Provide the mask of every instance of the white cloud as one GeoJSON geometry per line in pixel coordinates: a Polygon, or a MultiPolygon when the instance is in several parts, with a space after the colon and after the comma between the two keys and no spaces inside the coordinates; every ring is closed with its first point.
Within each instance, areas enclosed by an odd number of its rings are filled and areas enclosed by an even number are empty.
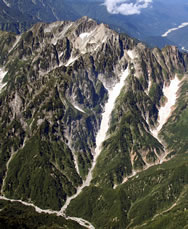
{"type": "Polygon", "coordinates": [[[152,3],[152,0],[134,0],[136,1],[130,0],[105,0],[104,4],[106,7],[109,13],[116,14],[131,15],[136,14],[140,14],[141,10],[141,9],[146,8],[152,3]]]}

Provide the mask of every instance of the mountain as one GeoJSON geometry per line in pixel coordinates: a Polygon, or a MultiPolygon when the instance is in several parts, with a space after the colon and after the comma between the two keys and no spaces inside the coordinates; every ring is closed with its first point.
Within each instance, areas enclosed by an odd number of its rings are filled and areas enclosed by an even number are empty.
{"type": "Polygon", "coordinates": [[[10,31],[14,32],[18,34],[24,32],[34,24],[38,22],[44,21],[45,22],[51,22],[59,20],[74,20],[79,17],[78,16],[72,9],[70,5],[68,5],[66,1],[61,0],[57,0],[53,1],[49,0],[44,1],[42,0],[31,0],[27,1],[19,0],[0,0],[0,28],[1,30],[10,31]]]}
{"type": "MultiPolygon", "coordinates": [[[[101,22],[108,24],[113,29],[119,32],[125,33],[142,41],[145,42],[152,47],[157,47],[161,48],[167,45],[175,45],[181,48],[182,36],[179,36],[175,39],[168,37],[168,39],[161,35],[176,25],[179,25],[187,20],[187,4],[185,0],[178,1],[169,1],[163,2],[160,0],[153,1],[148,8],[144,9],[139,14],[127,15],[109,13],[103,0],[70,0],[72,1],[64,0],[53,0],[55,1],[47,0],[46,1],[40,0],[29,0],[25,1],[21,0],[0,0],[0,29],[6,31],[11,31],[18,34],[23,32],[30,28],[34,24],[38,22],[44,22],[48,23],[56,21],[67,20],[75,21],[77,19],[83,16],[87,16],[101,22]]],[[[187,48],[185,38],[183,42],[185,49],[187,48]]]]}
{"type": "Polygon", "coordinates": [[[179,51],[175,46],[168,46],[161,50],[157,48],[151,49],[142,43],[126,35],[117,33],[104,24],[99,24],[86,16],[74,22],[68,21],[60,21],[49,24],[40,22],[21,35],[7,32],[0,32],[0,86],[0,184],[1,188],[0,205],[0,218],[4,225],[19,225],[19,227],[38,228],[43,226],[49,227],[88,228],[163,228],[186,227],[188,223],[187,212],[188,162],[187,158],[188,140],[187,106],[188,102],[187,97],[188,79],[187,81],[188,55],[179,51]],[[31,222],[24,219],[31,217],[35,220],[31,222]],[[13,212],[17,212],[14,219],[12,219],[13,212]]]}

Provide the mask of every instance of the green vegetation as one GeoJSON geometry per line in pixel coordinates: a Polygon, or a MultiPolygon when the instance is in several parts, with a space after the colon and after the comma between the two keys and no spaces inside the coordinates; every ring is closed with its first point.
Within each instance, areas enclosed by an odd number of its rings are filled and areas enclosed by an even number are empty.
{"type": "Polygon", "coordinates": [[[147,170],[139,173],[135,176],[129,179],[125,184],[119,185],[116,189],[112,189],[103,187],[93,186],[84,189],[84,191],[76,199],[71,202],[71,204],[67,210],[67,214],[84,218],[91,222],[97,229],[108,228],[156,228],[161,224],[164,228],[171,229],[181,221],[178,228],[182,228],[188,224],[187,212],[188,206],[187,198],[188,176],[188,154],[178,156],[170,161],[158,166],[154,166],[147,170]],[[172,226],[172,219],[177,219],[176,223],[172,226]],[[171,208],[174,203],[176,203],[175,207],[171,208]]]}
{"type": "Polygon", "coordinates": [[[28,207],[21,204],[22,203],[14,202],[12,203],[8,201],[0,200],[0,227],[4,229],[12,229],[16,228],[23,229],[56,229],[61,228],[66,229],[64,228],[73,229],[79,229],[83,228],[75,222],[66,219],[62,217],[58,217],[55,215],[44,214],[44,213],[40,214],[36,212],[35,211],[33,207],[28,207]]]}
{"type": "MultiPolygon", "coordinates": [[[[6,196],[25,200],[29,199],[34,200],[35,203],[42,208],[60,209],[63,204],[65,200],[67,195],[72,196],[75,192],[75,186],[80,185],[81,181],[74,168],[73,159],[70,151],[67,146],[62,143],[58,143],[55,141],[50,143],[49,141],[41,140],[40,134],[39,136],[32,137],[27,143],[25,147],[16,154],[10,164],[6,180],[5,192],[6,196]]],[[[41,135],[48,134],[48,126],[43,125],[43,128],[41,125],[41,135]]]]}
{"type": "Polygon", "coordinates": [[[175,151],[179,153],[183,153],[188,152],[188,121],[187,123],[188,117],[188,100],[186,94],[187,96],[188,84],[187,76],[186,74],[180,90],[178,93],[179,95],[176,108],[175,109],[172,114],[167,123],[162,130],[160,135],[168,145],[168,149],[171,151],[175,151]]]}
{"type": "Polygon", "coordinates": [[[8,55],[8,51],[9,51],[11,46],[12,46],[16,39],[16,38],[15,34],[11,33],[4,32],[0,31],[0,41],[1,39],[0,48],[1,52],[0,57],[0,66],[4,64],[7,59],[8,55]]]}
{"type": "Polygon", "coordinates": [[[146,95],[142,89],[140,82],[134,77],[130,76],[126,84],[126,87],[116,102],[116,106],[112,114],[111,123],[108,133],[110,134],[107,139],[103,144],[103,150],[98,159],[98,162],[94,171],[94,183],[106,186],[107,185],[111,187],[122,182],[125,177],[132,174],[133,170],[137,171],[138,170],[142,169],[146,166],[146,162],[149,163],[154,163],[158,159],[156,154],[154,152],[156,151],[159,156],[163,152],[163,148],[161,144],[147,131],[147,124],[142,117],[142,113],[146,112],[150,114],[151,121],[152,123],[152,115],[155,120],[155,109],[153,109],[154,105],[150,98],[146,95]]]}
{"type": "MultiPolygon", "coordinates": [[[[167,47],[161,51],[156,49],[152,51],[140,43],[126,36],[117,34],[106,30],[109,37],[98,46],[90,52],[85,54],[74,44],[76,37],[88,27],[97,25],[93,21],[81,19],[62,37],[63,33],[59,34],[69,22],[53,28],[53,34],[45,31],[49,29],[44,23],[36,24],[31,30],[23,34],[14,49],[8,53],[16,38],[14,34],[2,33],[2,54],[0,58],[0,65],[5,67],[8,72],[4,80],[8,84],[0,95],[0,184],[4,195],[11,198],[32,202],[43,209],[52,209],[59,210],[63,205],[68,197],[76,193],[77,188],[81,185],[91,166],[96,142],[96,134],[99,128],[102,112],[108,96],[103,81],[110,85],[118,78],[118,74],[129,67],[130,73],[118,98],[111,116],[108,138],[103,142],[102,150],[93,172],[93,179],[90,186],[85,188],[79,196],[73,200],[66,213],[86,219],[95,225],[97,229],[149,228],[163,227],[169,229],[177,224],[172,225],[169,219],[175,219],[182,227],[187,226],[187,196],[188,174],[187,154],[188,130],[187,121],[188,115],[187,106],[188,102],[187,97],[188,82],[186,76],[179,92],[178,103],[167,123],[161,131],[160,136],[164,146],[151,134],[151,129],[155,127],[158,116],[158,109],[164,101],[162,89],[177,73],[182,78],[187,69],[188,59],[186,55],[180,54],[175,47],[167,47]],[[161,155],[167,152],[163,146],[167,147],[169,161],[159,165],[161,155]],[[132,61],[127,56],[127,50],[135,50],[136,58],[132,61]],[[78,58],[68,66],[70,58],[78,58]],[[53,41],[60,38],[57,43],[53,41]]],[[[72,228],[79,226],[60,218],[54,216],[41,214],[40,217],[33,209],[17,204],[0,201],[0,222],[8,227],[16,226],[28,228],[72,228]],[[16,218],[11,217],[15,210],[16,218]]]]}

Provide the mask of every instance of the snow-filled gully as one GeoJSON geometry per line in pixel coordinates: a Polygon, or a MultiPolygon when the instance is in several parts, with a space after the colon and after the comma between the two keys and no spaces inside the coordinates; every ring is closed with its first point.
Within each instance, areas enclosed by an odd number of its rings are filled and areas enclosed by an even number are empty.
{"type": "Polygon", "coordinates": [[[116,100],[120,93],[120,92],[124,85],[124,82],[127,77],[129,73],[128,68],[123,72],[119,82],[111,89],[108,89],[109,97],[104,109],[104,113],[102,115],[102,119],[99,131],[98,132],[96,138],[96,145],[94,158],[92,166],[88,174],[86,179],[81,186],[77,189],[77,193],[74,195],[68,198],[64,206],[62,207],[61,212],[64,213],[71,201],[71,200],[76,198],[82,191],[85,187],[89,186],[92,179],[92,174],[93,170],[95,167],[97,159],[100,154],[101,150],[101,146],[106,137],[106,134],[108,130],[110,117],[111,117],[111,113],[114,107],[115,103],[116,100]]]}
{"type": "Polygon", "coordinates": [[[165,105],[160,107],[158,115],[158,122],[159,124],[156,129],[153,130],[152,133],[154,137],[158,138],[158,135],[161,129],[168,119],[171,114],[173,106],[175,105],[177,96],[177,92],[179,88],[180,81],[176,76],[172,81],[171,79],[170,85],[164,87],[163,92],[164,95],[167,99],[167,101],[165,105]]]}
{"type": "MultiPolygon", "coordinates": [[[[160,143],[162,144],[162,143],[159,138],[158,135],[163,126],[167,121],[171,114],[177,98],[177,94],[179,87],[181,81],[179,80],[177,76],[175,76],[175,78],[171,80],[170,85],[164,87],[163,89],[163,93],[164,95],[167,99],[167,101],[164,106],[161,106],[159,110],[158,117],[158,127],[151,131],[151,132],[155,138],[157,138],[160,143]]],[[[166,157],[168,154],[168,152],[165,152],[160,158],[160,164],[164,162],[166,157]]]]}
{"type": "Polygon", "coordinates": [[[23,205],[30,206],[34,207],[36,212],[40,213],[55,214],[58,216],[62,216],[68,219],[75,221],[82,226],[83,226],[89,229],[95,229],[95,227],[89,222],[81,218],[67,216],[66,217],[65,212],[72,199],[76,198],[82,191],[86,186],[89,186],[92,179],[92,174],[93,170],[95,167],[97,159],[100,154],[101,150],[101,146],[103,142],[106,138],[106,136],[109,126],[109,122],[113,108],[114,108],[115,102],[120,93],[120,92],[124,85],[124,82],[128,75],[129,74],[128,67],[127,68],[127,69],[123,72],[119,82],[112,88],[108,89],[107,87],[109,97],[104,109],[104,113],[102,115],[102,119],[99,131],[98,132],[96,138],[96,145],[93,163],[91,169],[90,169],[85,181],[83,183],[80,187],[78,187],[76,194],[68,198],[67,198],[66,202],[60,211],[46,210],[41,209],[33,204],[34,203],[28,203],[24,201],[20,200],[17,200],[9,199],[3,196],[0,196],[0,200],[5,200],[13,202],[19,202],[23,204],[23,205]]]}
{"type": "MultiPolygon", "coordinates": [[[[165,148],[158,135],[163,126],[167,121],[171,114],[173,110],[173,108],[176,102],[178,89],[180,88],[180,81],[176,75],[175,78],[171,80],[170,85],[166,86],[164,86],[163,91],[164,96],[166,97],[167,101],[164,106],[161,106],[159,110],[158,117],[158,125],[155,129],[151,130],[150,130],[152,135],[162,144],[165,150],[165,148]]],[[[122,183],[122,184],[126,182],[131,178],[139,175],[136,175],[144,170],[146,170],[156,164],[146,164],[146,166],[141,170],[136,170],[138,171],[133,170],[132,174],[127,177],[126,176],[122,183]]],[[[132,61],[133,63],[136,56],[133,50],[128,50],[127,53],[129,57],[132,61]]],[[[162,156],[158,156],[159,162],[161,164],[166,160],[166,156],[167,156],[169,152],[165,152],[162,156]]],[[[151,86],[151,82],[149,79],[149,83],[147,92],[147,95],[151,86]]],[[[115,189],[118,185],[115,185],[114,188],[115,189]]],[[[149,122],[146,119],[147,123],[149,122]]]]}
{"type": "MultiPolygon", "coordinates": [[[[114,108],[115,102],[120,93],[120,92],[124,85],[124,82],[128,75],[129,74],[128,67],[123,73],[119,81],[113,88],[107,89],[108,91],[109,97],[104,109],[104,113],[102,115],[102,119],[100,127],[96,137],[96,145],[94,158],[92,166],[86,178],[86,179],[80,187],[78,187],[76,194],[68,198],[67,198],[66,202],[60,211],[46,210],[41,209],[33,204],[21,200],[17,200],[9,199],[3,196],[0,196],[0,199],[4,200],[8,200],[12,202],[19,202],[26,206],[30,206],[34,207],[36,212],[40,213],[55,214],[58,216],[62,216],[68,219],[75,221],[82,226],[89,229],[95,229],[95,227],[89,222],[81,218],[66,216],[65,212],[70,202],[78,196],[86,186],[89,186],[92,179],[92,174],[96,164],[97,159],[100,154],[101,150],[101,146],[106,137],[107,132],[109,127],[109,122],[113,108],[114,108]]],[[[169,86],[164,87],[163,92],[167,100],[166,104],[159,109],[158,120],[159,125],[155,129],[150,132],[159,140],[158,135],[161,129],[166,122],[170,115],[171,115],[172,109],[175,104],[177,96],[177,92],[179,88],[180,81],[176,76],[171,82],[169,86]]],[[[0,69],[0,84],[6,73],[6,72],[0,69]]],[[[162,163],[166,156],[166,154],[161,158],[160,163],[162,163]]],[[[135,176],[138,172],[134,172],[129,178],[135,176]]],[[[134,58],[130,55],[132,60],[134,58]]],[[[127,181],[126,178],[123,183],[127,181]]]]}
{"type": "Polygon", "coordinates": [[[6,84],[7,83],[3,84],[4,75],[5,76],[7,72],[8,71],[4,71],[4,70],[0,68],[0,93],[1,91],[6,84]]]}
{"type": "MultiPolygon", "coordinates": [[[[163,93],[164,95],[167,99],[167,101],[164,106],[161,106],[159,110],[158,117],[158,125],[156,129],[151,130],[152,135],[163,145],[163,144],[158,136],[159,133],[163,126],[167,121],[171,114],[174,106],[176,102],[178,89],[179,89],[181,80],[180,82],[176,75],[175,78],[171,80],[170,85],[164,87],[163,89],[163,93]]],[[[132,174],[126,177],[125,178],[122,183],[122,184],[126,182],[131,178],[136,176],[137,179],[138,174],[143,171],[146,170],[155,165],[156,164],[148,164],[141,170],[136,170],[138,171],[133,170],[132,174]]],[[[165,160],[165,159],[168,154],[168,152],[165,152],[163,155],[159,156],[158,155],[159,161],[159,163],[162,164],[165,160]]],[[[114,188],[115,189],[118,185],[115,185],[114,188]]]]}

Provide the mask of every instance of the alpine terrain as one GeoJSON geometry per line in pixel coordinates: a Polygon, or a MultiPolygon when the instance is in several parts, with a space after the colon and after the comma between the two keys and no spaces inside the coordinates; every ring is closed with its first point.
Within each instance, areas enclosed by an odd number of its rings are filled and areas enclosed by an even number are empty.
{"type": "Polygon", "coordinates": [[[161,50],[157,48],[150,49],[142,43],[124,34],[119,34],[104,24],[99,24],[86,16],[74,22],[68,21],[58,21],[50,24],[39,22],[27,31],[20,35],[9,32],[0,32],[0,193],[0,228],[77,228],[116,229],[135,228],[139,229],[164,228],[188,228],[188,72],[188,54],[180,52],[175,46],[167,46],[161,50]]]}

